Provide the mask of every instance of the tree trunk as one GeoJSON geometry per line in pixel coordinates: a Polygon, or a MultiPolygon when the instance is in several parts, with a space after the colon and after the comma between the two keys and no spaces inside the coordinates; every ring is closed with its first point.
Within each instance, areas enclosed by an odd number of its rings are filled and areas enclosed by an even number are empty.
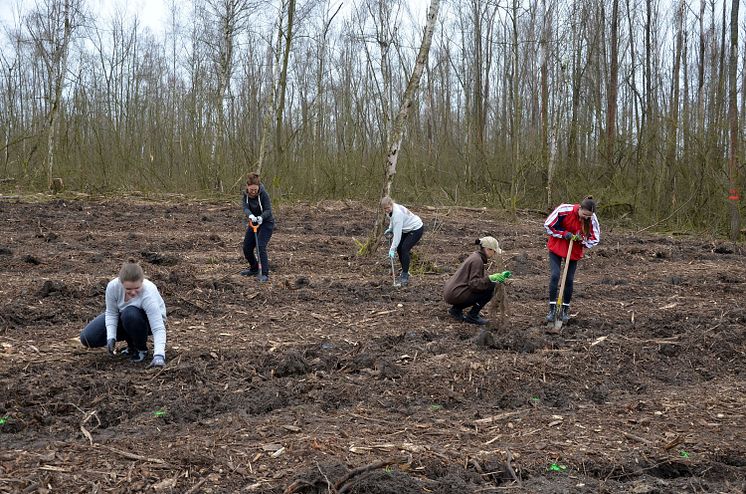
{"type": "Polygon", "coordinates": [[[732,241],[737,241],[740,233],[739,191],[737,185],[738,126],[737,89],[738,39],[738,22],[739,0],[732,0],[732,7],[730,23],[730,45],[729,68],[729,126],[730,140],[728,156],[728,168],[730,223],[730,236],[732,241]]]}
{"type": "MultiPolygon", "coordinates": [[[[381,198],[391,195],[391,188],[396,169],[406,119],[413,102],[415,92],[418,88],[422,74],[427,63],[435,25],[439,8],[440,0],[431,0],[427,15],[427,19],[421,44],[414,67],[403,96],[402,101],[389,138],[389,147],[384,168],[384,177],[381,198]]],[[[383,217],[379,202],[375,206],[377,213],[374,225],[367,242],[362,251],[369,254],[375,252],[383,227],[383,217]]]]}

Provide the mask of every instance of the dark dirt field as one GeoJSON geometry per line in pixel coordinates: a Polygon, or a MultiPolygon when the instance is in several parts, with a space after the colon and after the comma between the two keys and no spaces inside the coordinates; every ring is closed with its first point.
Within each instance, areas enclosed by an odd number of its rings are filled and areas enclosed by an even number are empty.
{"type": "Polygon", "coordinates": [[[497,211],[412,207],[427,224],[409,288],[393,288],[385,248],[369,259],[355,255],[374,218],[370,207],[350,202],[282,205],[276,209],[278,225],[269,248],[273,271],[268,285],[241,276],[242,214],[234,204],[196,203],[179,197],[168,200],[59,200],[41,205],[6,198],[0,202],[0,387],[0,492],[79,493],[369,493],[374,494],[527,492],[548,493],[742,493],[746,485],[746,248],[703,238],[659,236],[615,228],[600,214],[603,241],[578,265],[572,320],[558,337],[543,333],[548,269],[539,213],[523,213],[513,218],[497,211]],[[160,288],[169,309],[167,367],[157,370],[109,356],[104,349],[85,350],[77,335],[91,318],[103,311],[105,286],[130,254],[141,260],[147,276],[160,288]],[[448,319],[440,287],[473,248],[472,239],[493,234],[507,251],[494,267],[515,273],[506,288],[507,316],[486,338],[476,327],[448,319]]]}

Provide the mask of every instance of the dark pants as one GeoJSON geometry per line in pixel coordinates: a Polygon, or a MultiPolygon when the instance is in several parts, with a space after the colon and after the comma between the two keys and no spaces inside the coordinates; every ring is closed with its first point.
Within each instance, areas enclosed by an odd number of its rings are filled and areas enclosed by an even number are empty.
{"type": "Polygon", "coordinates": [[[424,226],[416,230],[410,232],[402,233],[401,239],[399,244],[397,250],[402,268],[402,273],[408,273],[410,264],[410,250],[418,243],[422,236],[424,231],[424,226]]]}
{"type": "MultiPolygon", "coordinates": [[[[561,265],[564,258],[552,252],[549,252],[549,259],[551,275],[549,289],[549,298],[550,302],[554,302],[557,300],[558,290],[558,286],[561,275],[561,265]]],[[[563,304],[570,304],[573,291],[573,284],[574,276],[577,265],[577,261],[570,261],[566,278],[563,296],[563,304]]]]}
{"type": "Polygon", "coordinates": [[[472,292],[467,300],[460,304],[454,304],[453,306],[456,310],[461,311],[468,307],[472,307],[477,313],[493,298],[497,284],[498,283],[492,282],[490,288],[484,291],[476,292],[472,292]]]}
{"type": "MultiPolygon", "coordinates": [[[[129,347],[138,350],[147,350],[147,338],[151,331],[147,316],[144,310],[140,308],[130,306],[125,308],[120,314],[117,328],[116,341],[126,341],[129,347]]],[[[83,345],[90,348],[102,347],[106,346],[107,335],[105,321],[105,314],[100,314],[86,326],[80,335],[80,340],[83,345]]]]}
{"type": "MultiPolygon", "coordinates": [[[[262,274],[268,276],[269,272],[269,263],[267,253],[267,246],[273,233],[274,223],[262,223],[259,227],[257,232],[259,253],[262,266],[262,274]]],[[[243,247],[243,253],[245,258],[249,263],[252,269],[256,269],[258,265],[254,250],[256,246],[256,242],[254,232],[252,228],[248,227],[244,238],[243,247]]]]}

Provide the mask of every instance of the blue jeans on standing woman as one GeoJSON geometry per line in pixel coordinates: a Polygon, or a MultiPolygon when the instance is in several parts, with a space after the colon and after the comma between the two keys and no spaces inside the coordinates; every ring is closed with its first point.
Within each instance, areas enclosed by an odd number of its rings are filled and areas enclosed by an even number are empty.
{"type": "MultiPolygon", "coordinates": [[[[561,265],[564,258],[550,251],[549,254],[549,259],[551,275],[549,287],[549,301],[553,303],[557,300],[559,282],[561,274],[561,265]]],[[[577,265],[577,261],[569,261],[569,265],[565,284],[562,303],[569,305],[572,297],[574,276],[577,265]]]]}
{"type": "MultiPolygon", "coordinates": [[[[116,337],[116,341],[126,341],[130,349],[134,350],[143,351],[147,351],[147,338],[149,334],[152,334],[147,316],[144,310],[133,306],[128,306],[119,315],[116,337]]],[[[84,347],[94,348],[105,347],[107,343],[107,334],[105,320],[105,314],[102,313],[89,323],[80,334],[80,340],[84,347]]]]}
{"type": "MultiPolygon", "coordinates": [[[[257,232],[259,253],[262,266],[262,270],[261,275],[269,276],[269,264],[267,252],[267,247],[273,232],[274,226],[274,222],[269,222],[260,224],[257,232]]],[[[258,263],[254,252],[256,245],[255,235],[253,229],[249,226],[246,232],[243,243],[243,253],[245,258],[249,263],[252,269],[258,269],[258,263]]]]}

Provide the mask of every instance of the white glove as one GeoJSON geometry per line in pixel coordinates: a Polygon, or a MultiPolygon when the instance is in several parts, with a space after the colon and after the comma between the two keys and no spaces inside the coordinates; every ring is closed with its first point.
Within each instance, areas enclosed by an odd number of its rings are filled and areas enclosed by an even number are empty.
{"type": "Polygon", "coordinates": [[[255,215],[251,214],[250,214],[248,218],[249,218],[250,222],[255,223],[253,224],[258,224],[257,217],[255,215]]]}
{"type": "Polygon", "coordinates": [[[263,217],[262,216],[258,216],[257,218],[256,216],[255,222],[256,224],[261,225],[263,221],[263,217]]]}

